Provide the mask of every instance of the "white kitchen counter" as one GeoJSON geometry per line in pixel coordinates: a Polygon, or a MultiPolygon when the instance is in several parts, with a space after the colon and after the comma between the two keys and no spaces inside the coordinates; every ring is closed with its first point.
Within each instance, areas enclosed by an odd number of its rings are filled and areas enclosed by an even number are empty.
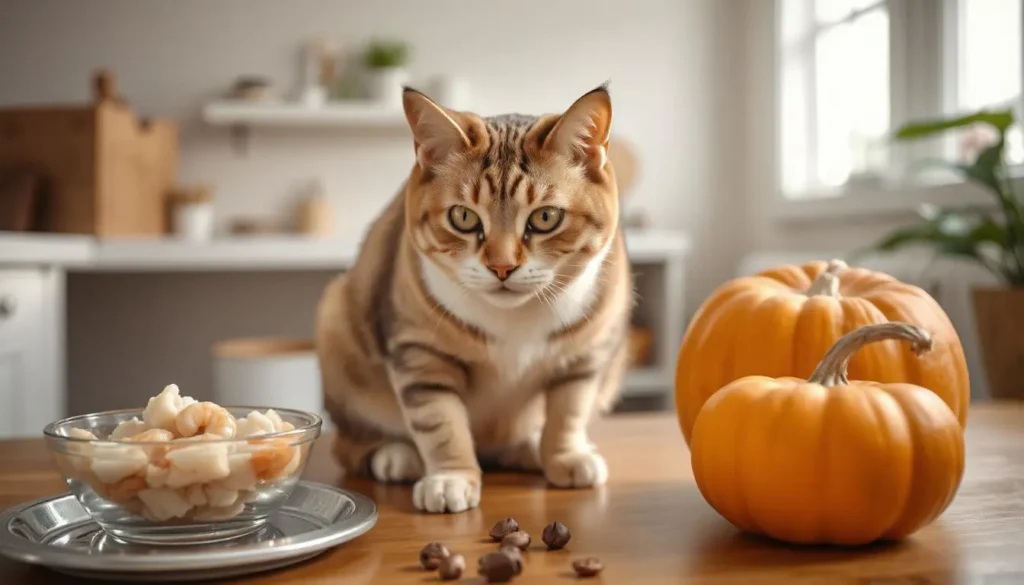
{"type": "MultiPolygon", "coordinates": [[[[317,239],[298,236],[260,236],[221,238],[205,242],[192,242],[170,238],[133,238],[101,239],[85,236],[0,232],[0,267],[35,265],[65,266],[69,271],[124,272],[200,272],[205,271],[342,269],[351,265],[357,256],[362,237],[317,239]]],[[[663,230],[626,231],[627,246],[632,260],[641,263],[659,263],[684,257],[690,248],[689,238],[679,232],[663,230]]]]}
{"type": "Polygon", "coordinates": [[[56,234],[13,232],[0,232],[0,266],[27,266],[50,265],[76,267],[92,263],[94,255],[95,238],[87,236],[56,234]]]}

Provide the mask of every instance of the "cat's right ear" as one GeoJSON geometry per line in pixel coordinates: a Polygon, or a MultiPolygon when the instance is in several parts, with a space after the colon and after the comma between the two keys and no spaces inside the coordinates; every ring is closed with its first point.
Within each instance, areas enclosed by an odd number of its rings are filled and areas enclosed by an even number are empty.
{"type": "Polygon", "coordinates": [[[457,120],[460,115],[437,104],[425,95],[411,88],[405,87],[403,94],[403,104],[406,117],[413,135],[417,163],[425,172],[446,160],[451,154],[466,151],[472,147],[472,143],[466,132],[457,120]]]}

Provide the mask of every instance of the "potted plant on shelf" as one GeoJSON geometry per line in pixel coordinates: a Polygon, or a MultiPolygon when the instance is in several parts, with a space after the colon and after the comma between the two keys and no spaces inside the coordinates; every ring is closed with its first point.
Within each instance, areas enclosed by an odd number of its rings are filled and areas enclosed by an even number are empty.
{"type": "Polygon", "coordinates": [[[895,139],[904,141],[930,137],[953,129],[987,127],[992,130],[992,139],[978,147],[972,161],[958,162],[941,160],[929,161],[950,169],[993,196],[993,206],[977,206],[925,207],[917,223],[896,229],[872,246],[876,250],[893,251],[911,244],[929,245],[939,254],[967,259],[981,265],[999,279],[1000,286],[974,288],[973,297],[978,331],[991,392],[994,398],[1024,398],[1024,297],[1024,204],[1016,191],[1005,160],[1006,132],[1014,121],[1012,110],[980,112],[948,119],[912,123],[899,129],[895,139]]]}
{"type": "Polygon", "coordinates": [[[369,97],[373,100],[401,108],[403,87],[408,82],[408,72],[406,67],[409,55],[408,45],[402,41],[374,40],[369,43],[363,57],[364,65],[367,69],[369,97]]]}

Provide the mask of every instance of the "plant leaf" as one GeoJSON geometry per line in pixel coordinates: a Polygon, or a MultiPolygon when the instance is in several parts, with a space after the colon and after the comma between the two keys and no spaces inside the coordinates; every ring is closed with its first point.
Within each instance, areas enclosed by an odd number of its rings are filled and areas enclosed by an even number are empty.
{"type": "Polygon", "coordinates": [[[909,140],[927,137],[943,132],[950,129],[962,127],[977,123],[983,123],[993,126],[1002,135],[1013,122],[1013,114],[1011,109],[990,112],[984,110],[979,112],[954,118],[936,119],[910,123],[899,128],[895,135],[896,140],[909,140]]]}

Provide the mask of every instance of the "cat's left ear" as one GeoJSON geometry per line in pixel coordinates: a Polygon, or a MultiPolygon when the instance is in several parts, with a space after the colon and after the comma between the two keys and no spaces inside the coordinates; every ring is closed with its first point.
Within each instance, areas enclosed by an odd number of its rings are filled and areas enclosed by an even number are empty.
{"type": "Polygon", "coordinates": [[[605,84],[580,97],[557,121],[544,140],[542,148],[551,152],[555,152],[574,160],[585,163],[588,167],[600,169],[605,166],[607,159],[607,151],[612,115],[611,99],[605,84]]]}

